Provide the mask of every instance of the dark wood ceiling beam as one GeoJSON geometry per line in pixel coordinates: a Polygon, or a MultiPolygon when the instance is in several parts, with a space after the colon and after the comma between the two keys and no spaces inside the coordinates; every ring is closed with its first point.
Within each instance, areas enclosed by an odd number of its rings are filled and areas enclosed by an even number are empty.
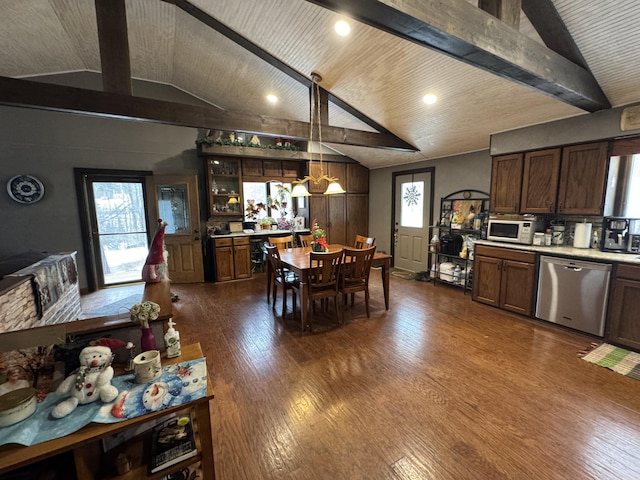
{"type": "Polygon", "coordinates": [[[386,0],[391,6],[376,0],[307,0],[307,1],[351,17],[359,21],[407,40],[435,50],[504,78],[532,88],[578,108],[591,112],[611,108],[610,103],[593,76],[588,70],[576,64],[492,17],[485,12],[463,0],[449,0],[445,2],[437,0],[386,0]]]}
{"type": "MultiPolygon", "coordinates": [[[[311,81],[309,75],[305,75],[263,49],[251,41],[209,15],[207,13],[185,0],[162,0],[166,2],[174,5],[201,22],[218,32],[276,68],[307,87],[311,87],[311,81]]],[[[328,98],[332,103],[370,127],[381,133],[393,134],[391,132],[343,100],[328,91],[328,98]]]]}
{"type": "Polygon", "coordinates": [[[551,0],[522,0],[522,9],[525,14],[547,47],[583,68],[588,69],[588,66],[578,47],[551,0]]]}
{"type": "MultiPolygon", "coordinates": [[[[4,77],[0,77],[0,105],[14,106],[81,114],[93,116],[160,123],[181,126],[218,130],[235,131],[308,140],[310,129],[310,123],[257,115],[249,115],[209,107],[195,106],[107,92],[102,92],[4,77]]],[[[416,148],[391,134],[371,132],[327,126],[322,127],[323,142],[414,152],[416,148]]]]}
{"type": "Polygon", "coordinates": [[[128,95],[132,95],[132,88],[128,37],[125,0],[95,0],[96,15],[103,84],[103,91],[128,95]]]}
{"type": "Polygon", "coordinates": [[[478,0],[478,6],[479,8],[497,18],[517,30],[519,30],[521,11],[521,0],[478,0]]]}

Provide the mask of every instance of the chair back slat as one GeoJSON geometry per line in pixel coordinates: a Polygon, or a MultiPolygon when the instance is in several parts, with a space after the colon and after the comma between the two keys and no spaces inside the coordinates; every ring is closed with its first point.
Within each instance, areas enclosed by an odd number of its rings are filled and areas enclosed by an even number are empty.
{"type": "Polygon", "coordinates": [[[375,237],[368,237],[357,234],[356,237],[355,242],[354,244],[355,248],[360,249],[367,248],[375,245],[375,237]]]}

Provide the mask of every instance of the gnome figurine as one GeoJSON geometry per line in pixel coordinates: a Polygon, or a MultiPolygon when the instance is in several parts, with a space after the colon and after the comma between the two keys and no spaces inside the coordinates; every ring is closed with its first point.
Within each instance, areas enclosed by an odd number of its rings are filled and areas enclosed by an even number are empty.
{"type": "Polygon", "coordinates": [[[161,219],[158,219],[158,227],[151,244],[148,255],[142,270],[142,280],[148,283],[156,283],[168,278],[167,271],[168,268],[167,263],[168,253],[165,248],[164,239],[165,227],[169,224],[161,219]]]}

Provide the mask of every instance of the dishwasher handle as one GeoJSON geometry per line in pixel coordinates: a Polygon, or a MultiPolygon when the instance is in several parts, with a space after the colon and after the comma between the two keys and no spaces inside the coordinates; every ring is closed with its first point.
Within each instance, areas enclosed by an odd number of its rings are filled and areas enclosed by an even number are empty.
{"type": "Polygon", "coordinates": [[[566,270],[573,270],[575,272],[579,272],[583,270],[583,268],[582,267],[578,267],[564,266],[566,267],[562,267],[566,270]]]}

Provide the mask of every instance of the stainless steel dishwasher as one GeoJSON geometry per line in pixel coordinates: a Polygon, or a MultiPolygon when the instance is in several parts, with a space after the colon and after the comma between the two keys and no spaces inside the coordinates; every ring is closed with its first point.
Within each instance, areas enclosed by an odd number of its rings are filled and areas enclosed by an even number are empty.
{"type": "Polygon", "coordinates": [[[545,320],[556,323],[598,336],[603,336],[610,280],[612,265],[546,256],[541,256],[538,280],[538,294],[536,304],[536,317],[545,320]]]}

